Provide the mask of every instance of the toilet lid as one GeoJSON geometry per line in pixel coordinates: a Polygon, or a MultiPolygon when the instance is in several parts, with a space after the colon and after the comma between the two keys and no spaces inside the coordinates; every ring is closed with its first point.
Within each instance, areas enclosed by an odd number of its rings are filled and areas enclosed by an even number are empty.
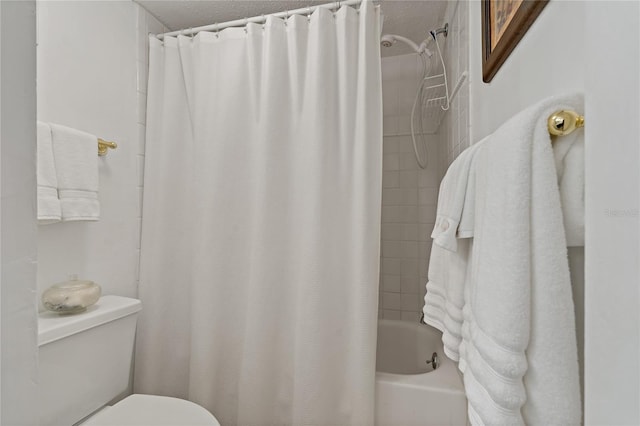
{"type": "Polygon", "coordinates": [[[83,424],[89,426],[186,426],[220,426],[219,422],[209,411],[194,403],[176,398],[149,395],[135,394],[129,396],[116,404],[99,412],[83,424]]]}

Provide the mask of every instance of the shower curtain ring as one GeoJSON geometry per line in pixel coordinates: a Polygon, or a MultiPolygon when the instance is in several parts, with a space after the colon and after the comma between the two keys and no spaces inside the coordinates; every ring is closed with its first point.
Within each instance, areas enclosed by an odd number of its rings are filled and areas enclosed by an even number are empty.
{"type": "Polygon", "coordinates": [[[287,9],[285,12],[285,17],[284,22],[285,28],[288,24],[289,14],[289,12],[287,9]]]}
{"type": "Polygon", "coordinates": [[[193,40],[194,38],[194,33],[193,28],[192,26],[189,30],[190,35],[190,39],[193,40]]]}
{"type": "Polygon", "coordinates": [[[214,23],[214,33],[217,40],[219,37],[219,25],[216,21],[216,23],[214,23]]]}
{"type": "Polygon", "coordinates": [[[248,34],[248,27],[247,29],[248,23],[249,23],[248,18],[245,17],[244,20],[244,30],[245,34],[248,34]]]}
{"type": "Polygon", "coordinates": [[[312,22],[311,21],[312,10],[310,6],[308,7],[307,8],[307,18],[308,22],[312,22]]]}
{"type": "Polygon", "coordinates": [[[264,14],[261,14],[262,26],[260,27],[264,30],[266,26],[266,18],[264,14]]]}

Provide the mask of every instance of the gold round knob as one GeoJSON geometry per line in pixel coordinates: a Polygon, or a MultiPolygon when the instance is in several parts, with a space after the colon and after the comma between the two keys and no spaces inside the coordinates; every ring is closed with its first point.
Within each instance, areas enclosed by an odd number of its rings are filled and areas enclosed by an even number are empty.
{"type": "Polygon", "coordinates": [[[576,129],[584,126],[584,117],[572,111],[562,110],[551,115],[548,119],[548,129],[550,134],[560,136],[566,135],[572,132],[576,129]]]}

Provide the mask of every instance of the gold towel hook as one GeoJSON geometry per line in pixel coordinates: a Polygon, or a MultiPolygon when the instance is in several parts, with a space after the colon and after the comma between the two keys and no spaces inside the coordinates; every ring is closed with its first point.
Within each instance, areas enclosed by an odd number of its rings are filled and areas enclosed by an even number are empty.
{"type": "Polygon", "coordinates": [[[116,142],[106,141],[102,139],[98,138],[98,154],[99,156],[103,156],[107,155],[108,151],[108,149],[115,149],[117,148],[117,144],[116,142]]]}
{"type": "Polygon", "coordinates": [[[548,130],[551,135],[558,136],[563,136],[571,133],[578,128],[584,127],[585,122],[585,118],[574,111],[568,110],[560,110],[550,115],[548,119],[548,130]]]}

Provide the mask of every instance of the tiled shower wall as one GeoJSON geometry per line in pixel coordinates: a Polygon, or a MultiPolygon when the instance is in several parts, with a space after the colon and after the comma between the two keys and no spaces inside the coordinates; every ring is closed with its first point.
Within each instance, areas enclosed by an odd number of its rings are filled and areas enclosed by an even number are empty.
{"type": "Polygon", "coordinates": [[[443,54],[446,66],[450,92],[452,92],[458,82],[462,81],[461,85],[456,93],[452,93],[453,97],[451,101],[450,108],[440,127],[440,133],[443,139],[443,149],[441,153],[442,168],[444,172],[459,154],[471,145],[469,127],[469,80],[468,76],[463,80],[463,73],[468,73],[469,63],[468,10],[469,6],[468,1],[449,2],[445,16],[445,22],[449,23],[449,35],[440,47],[444,47],[443,54]]]}
{"type": "Polygon", "coordinates": [[[426,169],[421,169],[416,160],[410,132],[411,111],[421,72],[421,67],[416,54],[383,58],[382,64],[384,120],[383,126],[384,134],[381,262],[379,287],[380,291],[379,318],[418,321],[422,310],[431,243],[430,234],[434,224],[438,188],[440,180],[438,136],[428,135],[429,162],[426,169]]]}

